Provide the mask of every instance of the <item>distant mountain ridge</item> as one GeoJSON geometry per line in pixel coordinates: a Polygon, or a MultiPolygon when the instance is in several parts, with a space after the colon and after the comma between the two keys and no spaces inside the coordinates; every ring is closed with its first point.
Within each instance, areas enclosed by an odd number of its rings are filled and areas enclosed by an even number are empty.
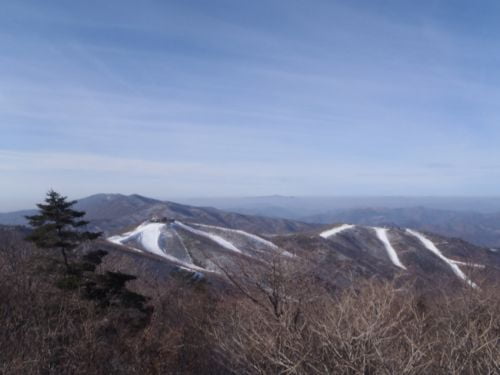
{"type": "MultiPolygon", "coordinates": [[[[109,234],[119,232],[126,228],[135,226],[155,216],[200,223],[247,230],[253,232],[273,234],[295,232],[318,227],[318,225],[285,219],[254,216],[246,215],[224,211],[209,207],[197,207],[166,201],[162,201],[135,194],[131,195],[113,194],[97,194],[78,200],[75,208],[86,212],[86,219],[90,221],[92,229],[103,231],[109,234]]],[[[32,214],[37,210],[23,210],[15,212],[0,214],[0,224],[9,225],[22,225],[26,224],[25,216],[32,214]]]]}
{"type": "Polygon", "coordinates": [[[302,218],[327,213],[368,208],[388,208],[393,209],[400,208],[423,207],[440,210],[467,212],[476,212],[488,214],[500,212],[500,197],[470,197],[394,196],[288,196],[270,195],[272,196],[245,197],[181,198],[173,200],[180,203],[199,206],[209,206],[229,211],[243,213],[262,214],[296,220],[302,220],[302,218]]]}

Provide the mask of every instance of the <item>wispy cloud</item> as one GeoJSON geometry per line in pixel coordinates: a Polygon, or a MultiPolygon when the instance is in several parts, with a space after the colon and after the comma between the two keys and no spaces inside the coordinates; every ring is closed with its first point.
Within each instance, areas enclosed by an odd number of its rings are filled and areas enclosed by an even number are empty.
{"type": "Polygon", "coordinates": [[[300,1],[261,1],[232,4],[224,2],[147,1],[139,7],[134,2],[46,3],[28,1],[7,3],[0,17],[0,164],[0,179],[5,195],[15,194],[15,185],[47,185],[52,180],[73,191],[86,192],[137,190],[163,196],[165,189],[186,194],[324,194],[342,192],[402,194],[463,193],[491,194],[500,181],[495,168],[480,168],[498,157],[500,80],[497,70],[500,53],[495,46],[500,27],[489,15],[490,3],[472,8],[465,2],[453,7],[443,2],[424,1],[416,3],[392,1],[374,6],[372,2],[300,1]]]}

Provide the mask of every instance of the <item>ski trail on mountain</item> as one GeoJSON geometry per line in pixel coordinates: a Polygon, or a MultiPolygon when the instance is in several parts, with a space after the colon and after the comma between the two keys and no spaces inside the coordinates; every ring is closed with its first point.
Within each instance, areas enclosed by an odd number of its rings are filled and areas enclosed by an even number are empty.
{"type": "Polygon", "coordinates": [[[130,239],[135,236],[139,236],[142,230],[149,223],[143,223],[137,227],[133,230],[129,232],[127,232],[121,235],[117,235],[107,238],[108,241],[119,245],[123,245],[123,241],[124,242],[130,239]]]}
{"type": "Polygon", "coordinates": [[[442,260],[449,265],[452,270],[455,274],[458,277],[464,281],[469,285],[474,288],[479,287],[475,283],[471,281],[453,261],[443,255],[441,251],[438,249],[434,243],[422,234],[416,231],[410,229],[406,229],[406,232],[410,234],[419,239],[424,246],[430,251],[436,255],[442,260]]]}
{"type": "Polygon", "coordinates": [[[178,221],[175,221],[174,224],[190,232],[204,237],[209,239],[223,247],[228,250],[229,250],[242,254],[244,253],[241,250],[235,246],[230,242],[220,236],[210,233],[205,232],[191,227],[178,221]]]}
{"type": "Polygon", "coordinates": [[[173,233],[179,241],[182,247],[186,253],[188,258],[189,258],[189,262],[192,264],[194,264],[193,260],[190,253],[185,245],[183,240],[177,231],[173,228],[172,227],[172,231],[173,233]]]}
{"type": "Polygon", "coordinates": [[[452,260],[450,261],[457,265],[462,265],[462,266],[478,268],[483,269],[487,267],[485,265],[472,263],[465,262],[453,260],[449,259],[452,260]]]}
{"type": "MultiPolygon", "coordinates": [[[[214,229],[228,232],[229,233],[236,233],[253,240],[256,242],[260,243],[277,251],[281,255],[292,258],[298,257],[296,255],[287,251],[283,249],[271,242],[257,235],[241,230],[235,229],[216,226],[203,224],[196,224],[197,226],[214,229]]],[[[263,252],[260,249],[259,252],[263,252]]]]}
{"type": "Polygon", "coordinates": [[[153,253],[157,255],[164,256],[165,254],[159,245],[159,238],[161,233],[161,229],[166,226],[165,224],[159,223],[149,223],[145,224],[142,224],[134,230],[123,235],[119,235],[108,238],[108,241],[121,245],[128,240],[136,236],[138,237],[138,240],[147,251],[153,253]]]}
{"type": "Polygon", "coordinates": [[[339,226],[325,231],[319,234],[321,237],[326,239],[330,237],[340,233],[344,231],[352,228],[356,226],[355,225],[347,224],[343,224],[339,226]]]}
{"type": "Polygon", "coordinates": [[[396,251],[391,244],[388,238],[388,230],[389,229],[385,228],[374,227],[373,230],[374,229],[378,238],[384,245],[387,253],[392,263],[398,267],[406,270],[407,269],[401,262],[398,256],[396,251]]]}
{"type": "MultiPolygon", "coordinates": [[[[107,239],[109,241],[116,244],[124,246],[139,252],[144,252],[143,250],[123,244],[127,241],[136,236],[138,241],[144,248],[148,252],[159,256],[190,269],[198,271],[208,271],[203,268],[197,266],[192,263],[192,258],[190,262],[185,262],[164,252],[161,248],[159,244],[162,229],[166,227],[166,224],[162,223],[143,223],[134,230],[126,233],[120,236],[120,235],[113,236],[107,239]]],[[[191,258],[189,252],[188,255],[191,258]]]]}
{"type": "Polygon", "coordinates": [[[141,233],[141,242],[145,249],[150,252],[162,256],[166,253],[161,249],[159,245],[159,241],[161,233],[161,231],[165,226],[165,224],[159,223],[153,223],[146,225],[143,229],[141,233]]]}
{"type": "Polygon", "coordinates": [[[223,231],[235,233],[237,233],[269,247],[271,247],[278,250],[278,246],[271,242],[260,237],[256,235],[242,230],[227,228],[209,225],[201,224],[195,224],[198,226],[208,228],[217,229],[223,231]]]}

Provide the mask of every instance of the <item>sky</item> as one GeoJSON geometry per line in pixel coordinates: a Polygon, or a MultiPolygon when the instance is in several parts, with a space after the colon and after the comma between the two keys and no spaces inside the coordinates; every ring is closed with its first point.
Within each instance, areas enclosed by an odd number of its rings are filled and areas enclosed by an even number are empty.
{"type": "Polygon", "coordinates": [[[278,0],[46,1],[0,1],[0,211],[31,207],[51,188],[75,198],[101,192],[136,193],[159,198],[227,196],[292,195],[394,195],[491,196],[500,192],[500,22],[500,1],[388,0],[278,0]]]}

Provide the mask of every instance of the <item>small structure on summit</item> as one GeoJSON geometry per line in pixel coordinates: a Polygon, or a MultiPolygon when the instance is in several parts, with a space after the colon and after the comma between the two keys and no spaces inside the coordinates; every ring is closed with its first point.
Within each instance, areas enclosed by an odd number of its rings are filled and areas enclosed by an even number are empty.
{"type": "Polygon", "coordinates": [[[150,219],[149,221],[153,223],[172,223],[176,220],[175,219],[164,216],[153,215],[150,219]]]}

